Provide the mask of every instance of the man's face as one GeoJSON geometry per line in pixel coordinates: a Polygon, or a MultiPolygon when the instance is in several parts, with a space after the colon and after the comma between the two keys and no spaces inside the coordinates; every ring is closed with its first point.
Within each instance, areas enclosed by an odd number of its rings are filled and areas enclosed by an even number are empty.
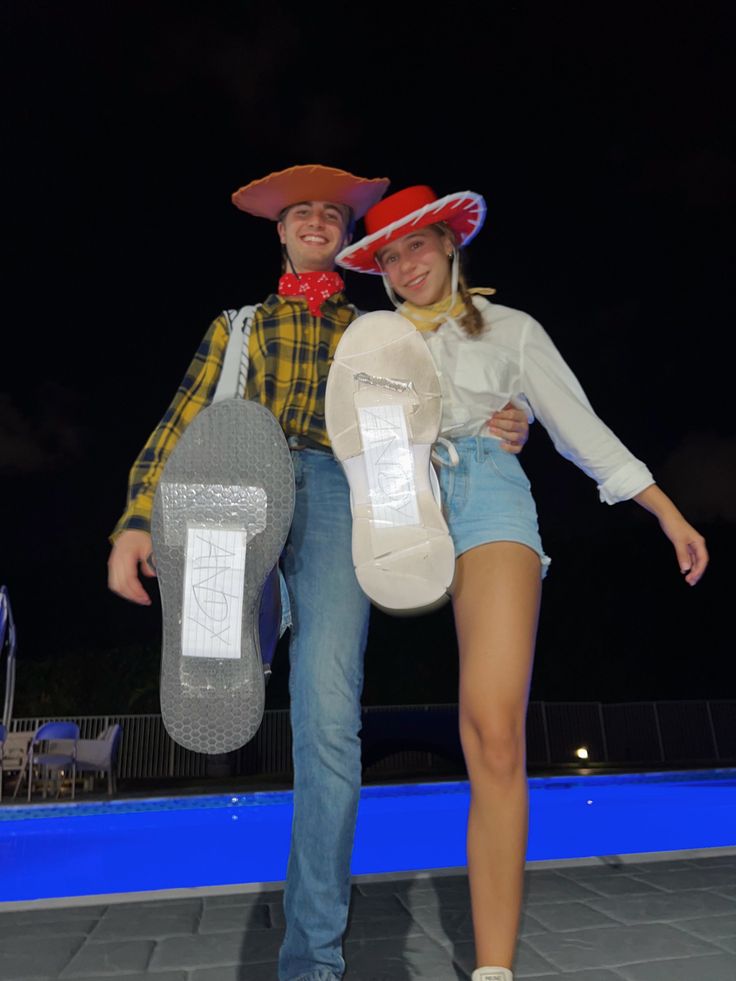
{"type": "Polygon", "coordinates": [[[280,242],[286,246],[289,257],[297,272],[333,270],[336,254],[349,243],[348,226],[348,210],[345,206],[323,201],[306,201],[290,206],[277,225],[280,242]]]}

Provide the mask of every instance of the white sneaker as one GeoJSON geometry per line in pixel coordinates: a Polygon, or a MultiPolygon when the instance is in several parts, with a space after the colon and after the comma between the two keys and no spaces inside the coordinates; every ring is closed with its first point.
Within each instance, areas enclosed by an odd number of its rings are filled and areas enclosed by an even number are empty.
{"type": "Polygon", "coordinates": [[[497,967],[482,967],[473,971],[471,981],[513,981],[513,975],[511,971],[505,968],[497,967]]]}
{"type": "Polygon", "coordinates": [[[454,547],[440,507],[437,480],[430,460],[432,447],[439,434],[442,407],[440,384],[432,358],[422,336],[410,322],[394,312],[377,312],[361,316],[351,324],[338,345],[327,381],[325,409],[327,429],[335,456],[342,464],[350,485],[353,520],[352,552],[356,575],[363,591],[379,606],[390,611],[412,612],[434,606],[445,599],[454,575],[454,547]]]}

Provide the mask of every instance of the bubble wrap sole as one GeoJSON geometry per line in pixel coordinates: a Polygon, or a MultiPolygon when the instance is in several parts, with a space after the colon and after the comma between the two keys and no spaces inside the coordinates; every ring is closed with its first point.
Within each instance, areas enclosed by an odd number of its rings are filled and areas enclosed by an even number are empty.
{"type": "Polygon", "coordinates": [[[351,490],[353,561],[360,586],[375,604],[390,612],[417,613],[433,608],[445,600],[453,579],[455,566],[454,548],[439,502],[439,491],[429,455],[440,430],[442,406],[440,382],[430,353],[420,333],[408,320],[390,311],[363,315],[352,322],[338,345],[327,381],[325,408],[327,429],[335,456],[343,465],[351,490]]]}
{"type": "MultiPolygon", "coordinates": [[[[240,398],[210,405],[193,420],[169,458],[155,496],[152,520],[153,547],[162,602],[163,632],[161,675],[161,707],[164,724],[171,737],[184,748],[213,755],[237,749],[254,736],[264,715],[265,688],[258,629],[260,599],[266,579],[278,561],[292,521],[294,505],[294,478],[290,450],[277,420],[266,408],[240,398]],[[193,536],[214,538],[229,531],[230,539],[245,544],[245,566],[215,598],[235,626],[231,632],[229,657],[214,656],[211,642],[206,656],[190,656],[182,651],[192,617],[184,621],[184,610],[191,611],[193,553],[188,556],[186,547],[192,548],[193,536]]],[[[206,595],[212,613],[212,589],[206,595]]],[[[211,545],[209,555],[218,554],[211,545]]]]}

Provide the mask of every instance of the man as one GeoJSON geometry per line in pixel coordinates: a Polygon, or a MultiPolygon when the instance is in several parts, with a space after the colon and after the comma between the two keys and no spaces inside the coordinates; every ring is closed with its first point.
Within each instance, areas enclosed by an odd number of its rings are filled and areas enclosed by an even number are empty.
{"type": "MultiPolygon", "coordinates": [[[[370,604],[357,584],[352,564],[349,489],[340,466],[331,453],[324,422],[324,395],[327,375],[337,342],[358,311],[347,303],[342,280],[334,270],[335,255],[350,241],[353,222],[385,193],[387,179],[365,180],[340,170],[318,166],[300,166],[266,176],[233,194],[234,204],[248,213],[276,221],[285,262],[279,286],[254,312],[248,348],[249,364],[245,397],[266,405],[279,421],[291,445],[296,484],[295,516],[281,563],[291,599],[290,684],[294,771],[294,818],[285,897],[286,933],[279,960],[281,981],[332,981],[341,977],[345,967],[341,951],[350,894],[350,862],[360,786],[360,700],[370,604]]],[[[168,455],[194,417],[211,402],[221,374],[228,338],[228,319],[223,315],[212,323],[172,403],[132,468],[127,509],[114,531],[109,564],[109,587],[124,598],[147,606],[150,600],[138,579],[138,570],[151,577],[150,517],[154,492],[168,455]]],[[[510,450],[518,452],[526,436],[526,424],[521,412],[499,412],[491,422],[510,450]]]]}

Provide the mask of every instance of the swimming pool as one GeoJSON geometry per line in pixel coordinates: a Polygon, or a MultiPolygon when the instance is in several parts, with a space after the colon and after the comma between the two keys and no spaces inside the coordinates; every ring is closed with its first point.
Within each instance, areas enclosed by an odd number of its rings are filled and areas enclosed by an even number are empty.
{"type": "MultiPolygon", "coordinates": [[[[143,892],[283,881],[285,876],[292,808],[290,791],[233,795],[27,806],[0,808],[0,902],[143,892]]],[[[539,778],[530,780],[531,821],[527,858],[531,861],[736,846],[736,769],[691,773],[539,778]]],[[[469,794],[467,782],[363,788],[352,868],[355,875],[465,866],[465,831],[469,794]]]]}

